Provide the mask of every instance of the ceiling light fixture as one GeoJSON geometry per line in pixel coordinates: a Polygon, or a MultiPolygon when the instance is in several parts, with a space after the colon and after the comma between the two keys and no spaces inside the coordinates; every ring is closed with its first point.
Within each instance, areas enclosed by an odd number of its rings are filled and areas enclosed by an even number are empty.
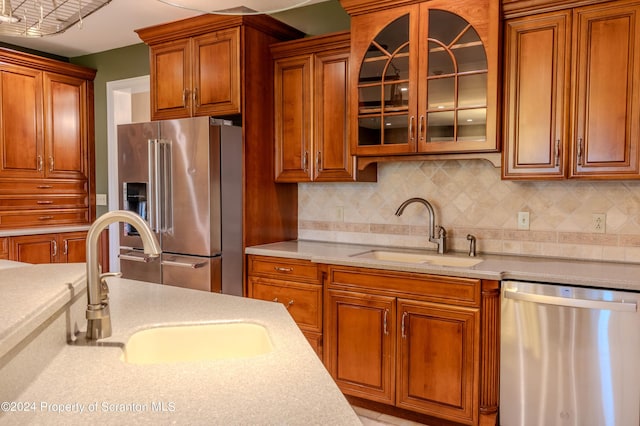
{"type": "Polygon", "coordinates": [[[249,15],[268,14],[280,12],[301,6],[312,1],[310,0],[211,0],[157,0],[160,2],[172,6],[203,13],[226,15],[249,15]]]}
{"type": "Polygon", "coordinates": [[[61,33],[77,23],[82,28],[84,18],[112,1],[110,0],[29,0],[13,1],[18,6],[12,7],[11,0],[2,0],[2,9],[0,15],[0,35],[22,37],[39,37],[57,34],[61,33]]]}

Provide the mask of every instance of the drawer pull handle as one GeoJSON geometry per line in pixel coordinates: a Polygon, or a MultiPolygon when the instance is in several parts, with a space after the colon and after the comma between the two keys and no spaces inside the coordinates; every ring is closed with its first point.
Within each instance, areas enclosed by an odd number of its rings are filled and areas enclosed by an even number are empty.
{"type": "Polygon", "coordinates": [[[274,267],[274,270],[278,272],[292,272],[293,270],[293,268],[289,267],[274,267]]]}
{"type": "Polygon", "coordinates": [[[37,201],[37,204],[42,205],[48,205],[53,204],[53,201],[44,201],[41,200],[37,201]]]}
{"type": "Polygon", "coordinates": [[[41,221],[54,219],[54,216],[41,216],[37,219],[40,220],[41,220],[41,221]]]}
{"type": "MultiPolygon", "coordinates": [[[[288,310],[294,303],[294,300],[290,300],[285,306],[288,310]]],[[[278,303],[279,301],[277,297],[275,297],[272,301],[278,303]]]]}
{"type": "Polygon", "coordinates": [[[50,189],[54,187],[51,185],[39,185],[38,184],[37,189],[50,189]]]}

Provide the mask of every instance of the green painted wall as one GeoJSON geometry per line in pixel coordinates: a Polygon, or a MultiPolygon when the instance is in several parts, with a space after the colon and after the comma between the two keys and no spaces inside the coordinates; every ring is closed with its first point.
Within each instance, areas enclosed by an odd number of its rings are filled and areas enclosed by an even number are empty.
{"type": "MultiPolygon", "coordinates": [[[[96,192],[108,194],[107,133],[107,110],[106,87],[107,82],[141,76],[149,75],[149,51],[147,45],[142,43],[134,45],[79,57],[70,58],[70,62],[76,64],[96,69],[97,73],[94,81],[95,103],[95,141],[96,163],[96,192]]],[[[97,216],[107,212],[107,206],[97,206],[97,216]]]]}

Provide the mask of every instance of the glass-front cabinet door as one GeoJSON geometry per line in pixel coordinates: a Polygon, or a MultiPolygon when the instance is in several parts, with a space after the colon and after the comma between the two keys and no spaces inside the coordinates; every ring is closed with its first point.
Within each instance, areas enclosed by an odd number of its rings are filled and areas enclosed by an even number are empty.
{"type": "Polygon", "coordinates": [[[496,127],[497,79],[497,49],[488,44],[497,45],[498,24],[488,25],[491,7],[481,8],[476,5],[465,7],[463,2],[454,10],[443,1],[436,0],[355,17],[352,21],[352,49],[355,67],[351,82],[356,91],[351,111],[357,111],[352,144],[357,155],[373,155],[491,151],[497,150],[496,127]]]}

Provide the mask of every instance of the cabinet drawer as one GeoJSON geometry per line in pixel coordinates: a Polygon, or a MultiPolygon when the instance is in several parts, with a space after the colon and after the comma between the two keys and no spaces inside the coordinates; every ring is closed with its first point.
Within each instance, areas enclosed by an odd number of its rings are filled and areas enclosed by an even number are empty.
{"type": "Polygon", "coordinates": [[[25,210],[44,209],[59,208],[63,209],[88,207],[88,196],[79,194],[77,195],[65,195],[37,196],[0,196],[0,210],[25,210]]]}
{"type": "Polygon", "coordinates": [[[419,300],[473,307],[480,306],[481,290],[480,280],[467,278],[449,277],[401,272],[395,272],[371,269],[344,267],[331,267],[329,273],[329,284],[330,288],[361,291],[361,292],[414,298],[419,300]]]}
{"type": "Polygon", "coordinates": [[[66,210],[16,211],[0,211],[0,228],[23,227],[60,225],[73,224],[88,224],[88,209],[64,209],[66,210]]]}
{"type": "Polygon", "coordinates": [[[297,280],[316,283],[320,282],[319,275],[319,270],[316,264],[309,261],[284,258],[269,257],[249,256],[249,274],[289,280],[293,281],[297,280]]]}
{"type": "Polygon", "coordinates": [[[46,180],[32,180],[10,181],[4,180],[0,182],[0,195],[18,195],[35,194],[39,195],[48,194],[87,194],[87,180],[66,180],[62,181],[46,180]]]}
{"type": "Polygon", "coordinates": [[[318,285],[304,284],[274,280],[256,277],[249,278],[249,296],[255,299],[270,301],[276,301],[284,304],[295,321],[303,330],[320,332],[322,329],[322,286],[318,285]]]}

